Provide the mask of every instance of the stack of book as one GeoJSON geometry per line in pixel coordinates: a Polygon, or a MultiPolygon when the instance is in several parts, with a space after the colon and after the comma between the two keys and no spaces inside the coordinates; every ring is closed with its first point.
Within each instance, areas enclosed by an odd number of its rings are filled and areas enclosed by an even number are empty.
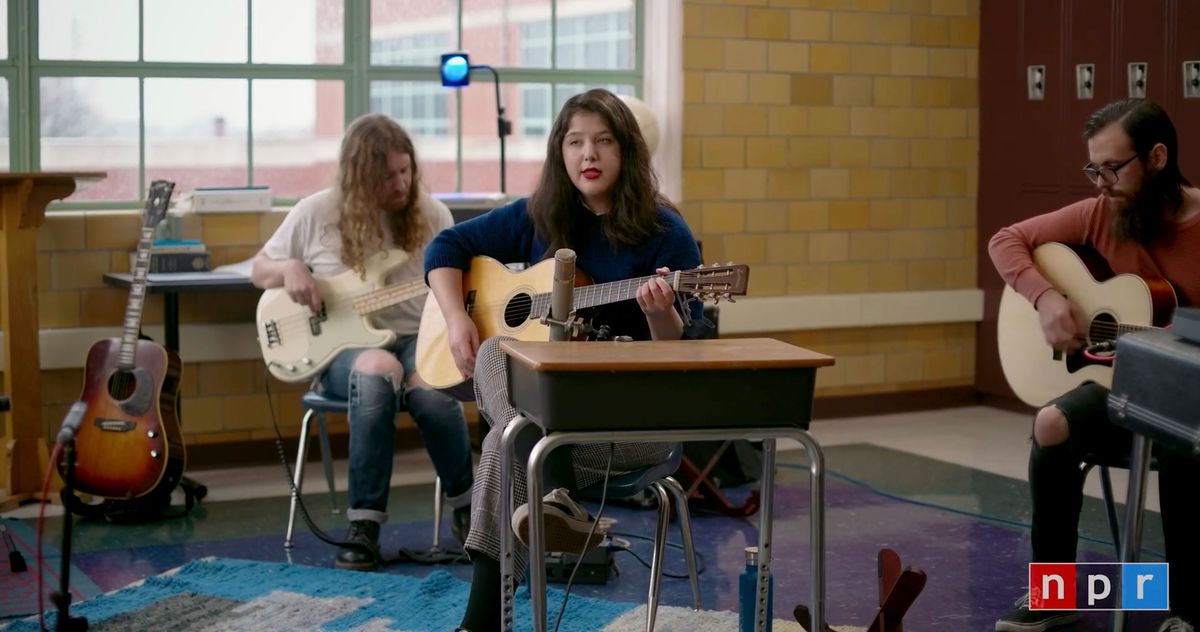
{"type": "MultiPolygon", "coordinates": [[[[170,272],[189,272],[208,271],[210,267],[209,255],[204,244],[198,240],[171,240],[162,239],[154,241],[152,245],[149,272],[153,273],[170,272]]],[[[130,270],[135,269],[137,252],[130,252],[130,270]]]]}
{"type": "Polygon", "coordinates": [[[201,213],[212,212],[263,212],[270,211],[272,207],[272,194],[269,186],[254,186],[252,187],[198,187],[193,191],[182,195],[174,203],[175,210],[182,213],[193,212],[201,213]]]}

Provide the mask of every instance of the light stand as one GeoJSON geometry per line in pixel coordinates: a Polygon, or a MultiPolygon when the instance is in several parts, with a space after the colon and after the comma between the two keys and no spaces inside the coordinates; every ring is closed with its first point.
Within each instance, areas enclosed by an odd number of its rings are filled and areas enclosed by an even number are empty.
{"type": "Polygon", "coordinates": [[[500,155],[500,192],[506,195],[506,156],[505,137],[513,132],[511,122],[505,116],[505,109],[501,102],[500,81],[498,71],[489,65],[470,65],[469,60],[469,55],[464,52],[442,54],[441,63],[441,76],[443,87],[463,87],[470,84],[470,71],[479,70],[491,72],[494,80],[500,155]]]}

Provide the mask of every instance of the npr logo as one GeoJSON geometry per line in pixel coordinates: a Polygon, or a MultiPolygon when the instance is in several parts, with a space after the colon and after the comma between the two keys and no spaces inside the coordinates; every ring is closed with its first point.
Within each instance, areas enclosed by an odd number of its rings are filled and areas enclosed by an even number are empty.
{"type": "Polygon", "coordinates": [[[1167,563],[1030,563],[1029,568],[1030,610],[1167,610],[1169,577],[1167,563]]]}

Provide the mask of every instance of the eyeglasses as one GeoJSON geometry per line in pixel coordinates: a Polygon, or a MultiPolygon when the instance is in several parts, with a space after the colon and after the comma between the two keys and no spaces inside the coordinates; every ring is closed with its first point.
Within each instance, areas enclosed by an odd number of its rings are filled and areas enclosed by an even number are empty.
{"type": "Polygon", "coordinates": [[[1084,173],[1093,184],[1099,184],[1102,182],[1108,185],[1112,185],[1118,183],[1118,172],[1127,165],[1139,157],[1137,153],[1123,162],[1113,167],[1099,167],[1089,162],[1081,169],[1084,173]]]}

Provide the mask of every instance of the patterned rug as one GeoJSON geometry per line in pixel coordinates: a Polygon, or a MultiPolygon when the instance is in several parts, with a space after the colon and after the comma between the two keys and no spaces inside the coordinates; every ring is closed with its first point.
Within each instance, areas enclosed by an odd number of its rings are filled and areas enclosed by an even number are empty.
{"type": "MultiPolygon", "coordinates": [[[[455,629],[461,616],[470,585],[441,570],[421,579],[400,575],[361,573],[314,567],[207,557],[114,592],[101,595],[73,606],[72,615],[87,617],[91,630],[149,630],[170,629],[174,632],[197,630],[303,630],[441,632],[455,629]]],[[[644,629],[645,606],[574,596],[569,601],[560,632],[636,632],[644,629]]],[[[666,632],[727,632],[738,629],[737,613],[722,611],[694,611],[683,607],[659,606],[656,629],[666,632]]],[[[517,595],[518,631],[532,630],[528,617],[528,589],[522,586],[517,595]]],[[[36,617],[0,624],[6,632],[37,631],[37,621],[36,617]]],[[[550,589],[548,599],[551,625],[563,597],[563,591],[550,589]]],[[[803,629],[794,622],[776,620],[772,628],[777,632],[795,632],[803,629]]],[[[53,629],[53,615],[48,615],[47,626],[53,629]]]]}
{"type": "MultiPolygon", "coordinates": [[[[9,552],[6,545],[0,545],[0,614],[0,619],[31,614],[37,611],[36,533],[33,523],[14,519],[0,519],[21,558],[25,561],[27,570],[20,572],[11,572],[9,552]]],[[[57,549],[43,541],[44,564],[42,571],[44,593],[47,597],[58,588],[61,559],[57,549]]],[[[102,591],[81,571],[72,564],[70,575],[71,592],[75,601],[97,596],[102,591]]]]}

